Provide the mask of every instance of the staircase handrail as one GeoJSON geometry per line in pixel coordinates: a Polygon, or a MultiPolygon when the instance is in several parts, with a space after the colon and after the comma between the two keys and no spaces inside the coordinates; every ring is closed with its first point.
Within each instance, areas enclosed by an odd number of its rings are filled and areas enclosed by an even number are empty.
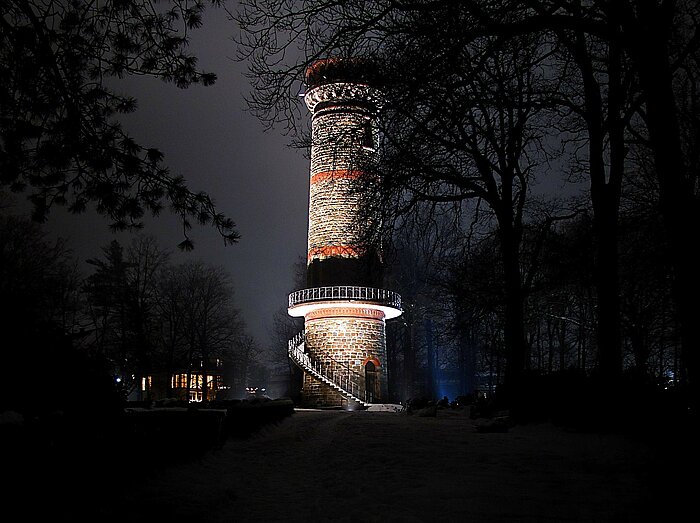
{"type": "Polygon", "coordinates": [[[316,358],[312,358],[311,355],[304,351],[305,339],[305,331],[303,330],[289,340],[288,348],[288,352],[293,361],[302,368],[315,374],[341,390],[343,394],[364,405],[369,404],[366,390],[363,399],[361,395],[363,375],[346,364],[337,360],[330,356],[326,358],[337,366],[329,374],[328,370],[329,364],[325,364],[316,358]],[[338,367],[347,372],[339,372],[337,367],[338,367]],[[355,380],[350,378],[354,376],[355,380]]]}

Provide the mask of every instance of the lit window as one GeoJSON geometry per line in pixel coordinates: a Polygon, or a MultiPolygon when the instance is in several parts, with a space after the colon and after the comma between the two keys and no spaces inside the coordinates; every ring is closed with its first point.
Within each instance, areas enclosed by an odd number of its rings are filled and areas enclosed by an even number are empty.
{"type": "Polygon", "coordinates": [[[194,374],[190,376],[190,389],[201,389],[202,387],[202,375],[198,374],[194,374]]]}
{"type": "Polygon", "coordinates": [[[365,149],[375,151],[375,145],[374,132],[371,120],[368,119],[364,121],[362,129],[362,147],[365,149]]]}
{"type": "Polygon", "coordinates": [[[202,402],[202,392],[200,391],[194,390],[190,390],[189,397],[190,395],[189,401],[192,402],[202,402]]]}
{"type": "Polygon", "coordinates": [[[176,374],[172,376],[171,381],[171,387],[174,388],[186,388],[186,384],[187,382],[186,377],[187,379],[186,374],[176,374]]]}

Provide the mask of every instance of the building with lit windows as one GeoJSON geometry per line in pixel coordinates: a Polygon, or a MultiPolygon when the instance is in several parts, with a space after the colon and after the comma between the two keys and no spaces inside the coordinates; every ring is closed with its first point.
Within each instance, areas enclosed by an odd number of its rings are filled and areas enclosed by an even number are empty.
{"type": "Polygon", "coordinates": [[[130,399],[142,401],[157,401],[169,398],[190,402],[211,401],[217,399],[229,389],[224,385],[222,361],[217,359],[215,363],[208,366],[206,370],[199,368],[188,370],[184,369],[173,373],[165,372],[155,372],[150,375],[136,378],[137,389],[130,395],[130,399]]]}

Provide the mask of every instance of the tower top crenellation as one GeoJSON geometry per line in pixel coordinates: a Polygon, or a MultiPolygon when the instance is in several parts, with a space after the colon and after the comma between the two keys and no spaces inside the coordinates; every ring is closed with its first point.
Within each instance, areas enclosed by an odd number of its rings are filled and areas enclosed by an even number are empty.
{"type": "Polygon", "coordinates": [[[354,57],[352,58],[334,57],[317,60],[307,67],[305,74],[305,82],[309,89],[328,84],[339,83],[346,83],[370,85],[378,88],[381,84],[379,70],[376,62],[365,58],[354,57]]]}

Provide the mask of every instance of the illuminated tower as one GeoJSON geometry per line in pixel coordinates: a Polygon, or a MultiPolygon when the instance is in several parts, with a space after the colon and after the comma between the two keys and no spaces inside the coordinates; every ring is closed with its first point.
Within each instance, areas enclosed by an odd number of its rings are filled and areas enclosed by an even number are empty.
{"type": "MultiPolygon", "coordinates": [[[[289,356],[304,372],[302,395],[305,405],[358,407],[387,401],[387,384],[385,320],[401,315],[401,302],[399,294],[381,288],[381,272],[377,249],[366,247],[365,236],[359,229],[360,196],[357,182],[375,159],[377,142],[376,121],[382,93],[372,85],[371,69],[366,62],[353,59],[327,59],[315,62],[307,69],[305,102],[312,114],[312,131],[307,268],[307,287],[289,295],[289,315],[305,319],[305,330],[289,342],[289,356]]],[[[364,223],[376,228],[371,219],[363,216],[364,223]]]]}

